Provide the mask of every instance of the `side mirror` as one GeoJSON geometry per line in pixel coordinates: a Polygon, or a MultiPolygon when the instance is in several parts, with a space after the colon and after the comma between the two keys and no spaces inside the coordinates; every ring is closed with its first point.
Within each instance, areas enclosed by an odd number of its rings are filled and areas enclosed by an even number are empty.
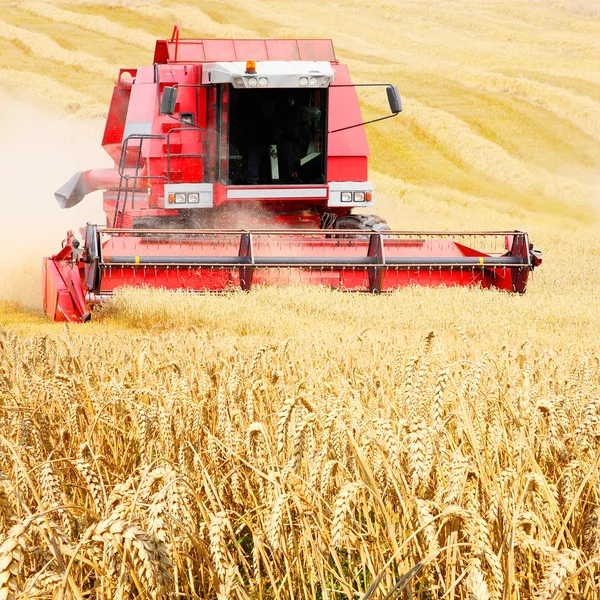
{"type": "Polygon", "coordinates": [[[332,85],[331,88],[340,87],[381,87],[385,86],[387,94],[389,107],[392,114],[367,121],[329,131],[328,133],[331,134],[346,130],[387,119],[395,116],[402,111],[402,106],[400,96],[398,89],[395,85],[382,83],[380,84],[346,84],[332,85]]]}
{"type": "Polygon", "coordinates": [[[390,109],[393,114],[397,114],[402,111],[402,106],[400,96],[398,89],[395,85],[388,85],[386,89],[387,93],[388,101],[390,109]]]}
{"type": "Polygon", "coordinates": [[[175,111],[175,106],[177,98],[177,87],[164,87],[163,92],[160,109],[160,114],[165,114],[172,115],[175,111]]]}

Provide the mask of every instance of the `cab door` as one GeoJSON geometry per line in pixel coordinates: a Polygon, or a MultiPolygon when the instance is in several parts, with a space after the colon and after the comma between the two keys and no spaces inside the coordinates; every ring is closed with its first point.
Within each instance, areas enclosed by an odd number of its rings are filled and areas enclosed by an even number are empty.
{"type": "Polygon", "coordinates": [[[207,104],[206,155],[205,181],[227,185],[229,181],[229,152],[228,148],[229,124],[229,85],[222,84],[207,88],[206,99],[207,104]]]}

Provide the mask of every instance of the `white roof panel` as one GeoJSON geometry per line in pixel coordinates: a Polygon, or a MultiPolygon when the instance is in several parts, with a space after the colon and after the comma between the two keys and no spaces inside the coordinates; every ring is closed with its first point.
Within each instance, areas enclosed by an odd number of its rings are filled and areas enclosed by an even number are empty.
{"type": "Polygon", "coordinates": [[[202,84],[221,83],[229,83],[239,88],[266,88],[326,87],[335,79],[335,74],[329,62],[319,61],[256,61],[256,73],[246,73],[246,62],[228,62],[208,63],[203,65],[202,84]]]}

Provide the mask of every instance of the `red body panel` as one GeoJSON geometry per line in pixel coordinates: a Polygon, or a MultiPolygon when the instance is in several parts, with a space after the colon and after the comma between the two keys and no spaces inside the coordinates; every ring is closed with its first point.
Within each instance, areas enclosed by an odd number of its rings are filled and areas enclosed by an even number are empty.
{"type": "Polygon", "coordinates": [[[161,40],[157,41],[154,59],[154,64],[174,64],[178,63],[189,64],[220,61],[234,61],[257,60],[290,61],[304,60],[309,61],[336,61],[332,40],[321,39],[307,40],[275,39],[261,39],[257,40],[243,39],[223,39],[179,40],[178,30],[170,40],[161,40]]]}
{"type": "Polygon", "coordinates": [[[334,67],[336,74],[336,80],[331,86],[329,92],[329,118],[328,129],[332,132],[328,139],[328,181],[367,181],[367,158],[369,154],[368,144],[364,127],[354,127],[341,131],[334,131],[361,123],[362,117],[355,88],[351,86],[352,82],[346,65],[338,65],[334,67]],[[334,161],[335,167],[331,168],[334,161]],[[351,177],[346,176],[351,173],[351,177]]]}
{"type": "Polygon", "coordinates": [[[331,181],[367,181],[367,156],[340,157],[328,156],[328,179],[331,181]]]}
{"type": "Polygon", "coordinates": [[[120,161],[121,147],[133,81],[137,71],[136,69],[121,69],[114,89],[104,133],[102,145],[107,152],[116,164],[120,161]]]}

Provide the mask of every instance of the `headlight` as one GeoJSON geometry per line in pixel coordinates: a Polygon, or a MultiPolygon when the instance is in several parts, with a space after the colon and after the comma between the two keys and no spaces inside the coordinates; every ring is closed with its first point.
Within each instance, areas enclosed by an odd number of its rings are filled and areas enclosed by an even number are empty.
{"type": "Polygon", "coordinates": [[[357,202],[364,202],[365,200],[365,192],[363,191],[361,192],[355,192],[354,195],[354,201],[357,202]]]}
{"type": "Polygon", "coordinates": [[[311,77],[310,80],[310,85],[312,86],[316,86],[318,85],[318,81],[317,77],[311,77]]]}
{"type": "Polygon", "coordinates": [[[199,193],[195,192],[197,193],[188,193],[188,203],[193,204],[198,204],[199,202],[199,193]]]}
{"type": "Polygon", "coordinates": [[[186,202],[186,194],[184,193],[176,193],[175,196],[175,203],[178,204],[185,204],[186,202]]]}
{"type": "Polygon", "coordinates": [[[249,87],[255,87],[258,85],[258,81],[256,77],[252,77],[247,80],[248,82],[249,87]]]}
{"type": "Polygon", "coordinates": [[[342,192],[341,195],[341,202],[352,202],[352,193],[350,192],[342,192]]]}
{"type": "Polygon", "coordinates": [[[308,85],[309,81],[307,77],[300,77],[299,82],[300,86],[304,86],[303,87],[308,85]]]}
{"type": "Polygon", "coordinates": [[[235,85],[240,86],[244,86],[244,82],[243,79],[238,77],[239,78],[235,78],[234,81],[235,85]]]}
{"type": "Polygon", "coordinates": [[[266,87],[268,84],[268,80],[266,77],[263,77],[259,78],[258,82],[260,87],[266,87]]]}

